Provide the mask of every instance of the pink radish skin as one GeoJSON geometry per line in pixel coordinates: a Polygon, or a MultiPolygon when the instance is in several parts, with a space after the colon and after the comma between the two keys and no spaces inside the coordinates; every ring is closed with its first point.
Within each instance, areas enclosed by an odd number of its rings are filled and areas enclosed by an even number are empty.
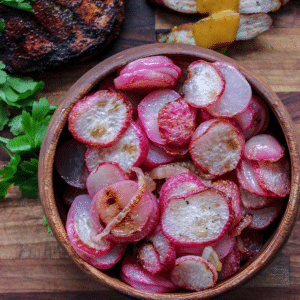
{"type": "Polygon", "coordinates": [[[251,124],[249,128],[244,132],[245,140],[247,140],[256,135],[262,133],[264,133],[267,128],[269,121],[269,113],[268,108],[266,104],[263,100],[258,97],[253,95],[250,102],[249,107],[253,112],[253,119],[251,124]]]}
{"type": "Polygon", "coordinates": [[[272,136],[268,134],[259,134],[249,139],[245,144],[245,146],[244,157],[250,160],[265,161],[277,161],[284,156],[285,149],[281,146],[277,139],[272,136]]]}
{"type": "Polygon", "coordinates": [[[275,162],[261,161],[252,161],[252,163],[257,180],[262,189],[266,190],[272,195],[279,197],[284,197],[288,195],[290,191],[291,182],[290,181],[291,174],[290,165],[289,159],[286,157],[282,157],[281,159],[275,162]]]}
{"type": "Polygon", "coordinates": [[[250,85],[242,74],[235,68],[231,65],[223,62],[215,62],[214,65],[220,70],[224,77],[226,82],[225,88],[224,92],[219,100],[215,103],[207,107],[208,112],[216,117],[232,117],[245,111],[249,105],[252,95],[252,90],[250,85]]]}
{"type": "Polygon", "coordinates": [[[176,259],[174,268],[171,273],[171,278],[173,282],[177,285],[181,287],[189,290],[200,291],[212,287],[216,284],[218,276],[217,272],[214,266],[201,257],[199,256],[188,255],[176,259]]]}
{"type": "Polygon", "coordinates": [[[128,180],[129,178],[119,166],[117,163],[109,162],[104,162],[99,164],[97,168],[93,171],[90,174],[87,179],[87,186],[88,192],[91,198],[93,198],[99,190],[111,184],[119,181],[128,180]]]}
{"type": "Polygon", "coordinates": [[[137,262],[136,257],[132,252],[128,252],[122,261],[121,271],[120,275],[122,280],[138,290],[154,293],[161,293],[176,291],[179,287],[171,281],[169,273],[152,274],[143,269],[137,262]]]}
{"type": "Polygon", "coordinates": [[[77,188],[86,189],[86,180],[89,174],[88,170],[86,168],[84,161],[86,150],[86,146],[74,139],[72,139],[63,143],[61,146],[59,146],[56,152],[54,163],[56,169],[58,173],[65,181],[67,183],[72,186],[77,188]]]}
{"type": "Polygon", "coordinates": [[[244,145],[244,139],[239,130],[229,122],[224,120],[209,120],[204,123],[210,122],[209,127],[203,132],[200,126],[200,131],[197,128],[192,138],[189,148],[190,154],[195,165],[205,172],[214,175],[222,175],[235,169],[241,158],[244,145]],[[201,131],[201,134],[198,132],[201,131]]]}
{"type": "Polygon", "coordinates": [[[237,122],[239,126],[242,130],[244,132],[249,129],[252,124],[254,116],[254,113],[252,109],[248,106],[246,110],[241,113],[234,116],[233,119],[237,122]]]}
{"type": "Polygon", "coordinates": [[[182,98],[180,95],[174,91],[170,89],[160,90],[154,91],[146,96],[140,103],[138,106],[138,111],[139,119],[149,139],[154,142],[160,144],[164,144],[163,140],[162,140],[159,132],[158,123],[158,115],[160,110],[168,103],[182,98]]]}
{"type": "Polygon", "coordinates": [[[199,192],[196,189],[195,194],[182,198],[173,197],[168,200],[162,213],[161,222],[163,232],[170,241],[176,245],[191,247],[205,246],[221,239],[231,222],[231,208],[225,195],[212,188],[199,192]]]}
{"type": "Polygon", "coordinates": [[[98,91],[85,97],[75,104],[70,113],[68,119],[68,126],[69,130],[75,138],[81,142],[90,146],[101,147],[109,147],[115,144],[122,136],[129,126],[132,119],[132,105],[126,97],[118,93],[106,91],[98,91]]]}
{"type": "Polygon", "coordinates": [[[183,91],[184,97],[189,104],[198,108],[205,107],[214,103],[218,101],[223,93],[225,89],[225,81],[224,77],[220,71],[217,67],[210,63],[205,61],[199,60],[191,63],[187,70],[188,74],[188,78],[183,86],[183,91]]]}
{"type": "Polygon", "coordinates": [[[112,241],[104,240],[98,243],[94,243],[91,239],[91,235],[95,234],[95,230],[91,224],[90,220],[89,211],[91,204],[91,198],[87,195],[82,195],[77,197],[76,197],[71,206],[68,213],[66,225],[66,230],[71,244],[77,252],[79,252],[88,256],[102,256],[108,253],[112,250],[115,245],[112,241]]]}
{"type": "Polygon", "coordinates": [[[91,173],[100,163],[107,161],[118,163],[122,170],[129,176],[131,175],[131,170],[132,168],[140,165],[148,155],[148,140],[145,134],[141,128],[137,123],[132,121],[130,126],[128,129],[116,144],[111,147],[107,148],[88,147],[85,157],[85,162],[88,169],[91,173]]]}

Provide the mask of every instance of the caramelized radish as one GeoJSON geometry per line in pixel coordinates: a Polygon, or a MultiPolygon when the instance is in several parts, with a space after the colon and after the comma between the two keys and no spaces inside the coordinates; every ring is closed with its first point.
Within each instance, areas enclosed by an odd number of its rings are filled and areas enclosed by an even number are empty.
{"type": "Polygon", "coordinates": [[[200,60],[194,62],[189,66],[187,70],[188,74],[188,78],[184,84],[183,89],[184,97],[189,104],[196,107],[206,107],[218,101],[223,93],[225,88],[225,81],[224,77],[217,66],[205,61],[200,60]]]}
{"type": "Polygon", "coordinates": [[[222,267],[222,264],[220,260],[219,259],[218,255],[215,251],[211,246],[206,246],[208,247],[205,247],[202,254],[202,258],[209,262],[210,263],[215,267],[216,271],[221,271],[222,267]]]}
{"type": "Polygon", "coordinates": [[[132,108],[131,104],[127,98],[121,94],[113,92],[103,91],[98,91],[89,95],[77,102],[70,112],[68,120],[69,124],[68,125],[69,130],[76,139],[90,146],[101,147],[110,147],[116,143],[128,128],[132,119],[132,108]]]}

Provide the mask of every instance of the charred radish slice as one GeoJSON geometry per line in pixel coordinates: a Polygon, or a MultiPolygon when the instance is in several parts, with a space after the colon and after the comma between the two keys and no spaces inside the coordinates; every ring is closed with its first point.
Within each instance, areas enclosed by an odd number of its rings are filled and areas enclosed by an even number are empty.
{"type": "Polygon", "coordinates": [[[85,157],[85,162],[88,169],[91,173],[100,163],[107,161],[118,163],[122,170],[128,175],[130,174],[131,168],[135,166],[139,166],[144,160],[147,155],[148,151],[148,139],[143,131],[138,124],[132,121],[130,126],[121,138],[113,146],[106,148],[88,147],[85,157]]]}
{"type": "Polygon", "coordinates": [[[285,150],[282,145],[281,146],[277,139],[272,136],[268,134],[259,134],[249,139],[245,144],[245,146],[244,157],[251,160],[264,161],[277,161],[284,156],[284,152],[285,150]]]}
{"type": "Polygon", "coordinates": [[[153,57],[142,58],[134,61],[130,63],[124,67],[119,71],[119,75],[114,80],[114,84],[116,88],[125,91],[131,91],[144,93],[144,94],[157,89],[174,88],[176,85],[181,75],[181,69],[173,63],[173,61],[167,57],[163,56],[151,56],[153,57]]]}
{"type": "Polygon", "coordinates": [[[224,77],[218,67],[208,62],[203,61],[199,60],[194,62],[189,66],[187,70],[188,74],[188,78],[183,86],[183,92],[185,100],[191,105],[199,108],[208,106],[214,103],[219,100],[225,89],[225,81],[224,77]]]}
{"type": "Polygon", "coordinates": [[[159,132],[158,123],[158,116],[160,111],[167,103],[172,102],[176,100],[181,99],[180,95],[174,91],[169,89],[159,90],[153,92],[149,94],[142,100],[138,106],[138,111],[139,119],[149,139],[156,143],[160,144],[164,144],[159,132]]]}
{"type": "Polygon", "coordinates": [[[239,130],[230,123],[224,120],[218,120],[210,124],[204,133],[201,127],[206,126],[205,122],[200,124],[194,133],[189,147],[189,151],[195,165],[207,173],[215,175],[221,175],[226,173],[235,169],[241,157],[244,146],[244,139],[239,130]],[[203,132],[199,135],[199,131],[203,132]]]}
{"type": "Polygon", "coordinates": [[[164,143],[165,144],[171,147],[175,147],[184,148],[189,142],[195,129],[196,125],[196,110],[187,104],[186,100],[180,99],[173,102],[168,103],[159,111],[158,118],[158,126],[161,137],[164,143]]]}
{"type": "Polygon", "coordinates": [[[136,256],[133,252],[128,252],[122,261],[120,276],[122,280],[130,285],[135,288],[142,291],[153,293],[161,293],[170,292],[178,289],[179,288],[170,278],[169,273],[165,273],[153,274],[147,271],[140,266],[137,261],[136,256]]]}
{"type": "Polygon", "coordinates": [[[252,95],[252,90],[250,85],[243,75],[235,68],[231,65],[223,62],[215,62],[214,65],[220,70],[224,77],[226,82],[225,88],[224,92],[219,100],[208,107],[207,108],[208,112],[213,115],[217,117],[232,117],[236,115],[241,113],[246,110],[250,102],[252,95]]]}
{"type": "Polygon", "coordinates": [[[211,188],[189,196],[181,198],[174,197],[169,199],[162,213],[161,221],[162,229],[164,233],[170,241],[177,245],[190,247],[205,246],[210,244],[222,238],[231,222],[231,208],[228,200],[223,193],[211,188]]]}
{"type": "Polygon", "coordinates": [[[122,169],[121,169],[117,163],[109,162],[104,162],[99,164],[97,168],[93,171],[90,174],[87,179],[87,186],[88,192],[91,198],[93,198],[99,190],[113,183],[129,179],[122,169]]]}
{"type": "Polygon", "coordinates": [[[291,186],[290,179],[290,163],[288,158],[284,156],[279,160],[275,162],[261,161],[253,161],[254,169],[257,180],[259,185],[264,189],[268,191],[274,195],[278,197],[284,197],[288,195],[290,191],[290,184],[291,186]]]}
{"type": "Polygon", "coordinates": [[[115,244],[112,242],[107,240],[103,240],[97,243],[93,242],[91,238],[91,235],[95,234],[95,230],[91,224],[90,218],[89,211],[91,204],[91,198],[87,195],[82,195],[75,198],[68,213],[66,225],[66,230],[71,244],[74,248],[78,254],[89,256],[90,255],[99,257],[108,253],[112,250],[115,244]]]}
{"type": "Polygon", "coordinates": [[[126,97],[118,93],[106,91],[99,91],[87,96],[81,100],[74,106],[69,115],[68,122],[69,120],[69,130],[77,140],[90,146],[101,147],[109,147],[116,143],[127,129],[129,127],[132,117],[132,105],[126,97]]]}
{"type": "Polygon", "coordinates": [[[54,163],[55,167],[59,175],[70,185],[77,188],[86,189],[86,180],[89,174],[84,163],[84,159],[86,151],[86,146],[74,139],[65,142],[57,149],[54,163]]]}
{"type": "Polygon", "coordinates": [[[217,272],[214,266],[201,257],[197,256],[188,255],[176,259],[174,268],[171,273],[171,278],[174,283],[183,288],[190,290],[199,291],[212,287],[216,284],[218,276],[217,272]]]}

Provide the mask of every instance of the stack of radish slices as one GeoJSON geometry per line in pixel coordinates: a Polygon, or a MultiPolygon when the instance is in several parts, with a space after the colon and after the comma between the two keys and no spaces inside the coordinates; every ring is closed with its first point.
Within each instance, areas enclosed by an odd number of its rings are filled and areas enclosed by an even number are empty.
{"type": "Polygon", "coordinates": [[[264,241],[265,230],[279,215],[290,190],[290,163],[283,147],[268,129],[269,114],[266,104],[258,97],[252,94],[251,87],[243,75],[231,65],[221,62],[194,61],[184,70],[166,56],[153,56],[137,60],[121,68],[115,76],[111,76],[100,84],[100,89],[81,99],[72,109],[69,116],[69,130],[74,138],[62,144],[56,152],[55,167],[67,184],[63,198],[70,207],[66,224],[67,233],[71,243],[78,255],[96,268],[107,269],[117,264],[120,268],[120,276],[124,282],[142,291],[162,293],[182,288],[197,291],[209,288],[235,274],[243,262],[252,258],[258,253],[264,241]],[[184,80],[181,74],[188,74],[184,80]]]}

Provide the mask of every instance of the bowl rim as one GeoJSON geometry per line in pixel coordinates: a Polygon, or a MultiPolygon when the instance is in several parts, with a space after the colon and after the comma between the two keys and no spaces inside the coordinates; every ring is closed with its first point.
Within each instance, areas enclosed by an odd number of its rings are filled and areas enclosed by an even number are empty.
{"type": "Polygon", "coordinates": [[[240,63],[226,56],[215,51],[195,46],[177,44],[149,44],[128,49],[114,55],[99,63],[86,73],[71,87],[62,100],[53,116],[49,125],[42,144],[40,154],[38,172],[39,192],[42,205],[50,227],[56,238],[79,267],[86,272],[110,287],[127,295],[145,299],[206,299],[220,295],[247,282],[271,262],[286,243],[296,220],[300,198],[300,165],[299,152],[294,125],[284,105],[278,97],[263,81],[250,71],[245,69],[240,63]],[[267,103],[269,107],[273,112],[283,132],[290,153],[291,169],[291,190],[286,209],[275,231],[266,243],[258,256],[241,271],[228,279],[211,288],[198,292],[193,292],[151,293],[140,291],[119,280],[108,275],[90,265],[78,256],[70,244],[56,204],[53,188],[53,160],[58,141],[63,128],[67,122],[69,112],[76,103],[103,79],[127,63],[136,59],[155,55],[176,56],[181,55],[195,59],[203,59],[209,61],[219,60],[232,64],[245,76],[252,87],[267,103]]]}

